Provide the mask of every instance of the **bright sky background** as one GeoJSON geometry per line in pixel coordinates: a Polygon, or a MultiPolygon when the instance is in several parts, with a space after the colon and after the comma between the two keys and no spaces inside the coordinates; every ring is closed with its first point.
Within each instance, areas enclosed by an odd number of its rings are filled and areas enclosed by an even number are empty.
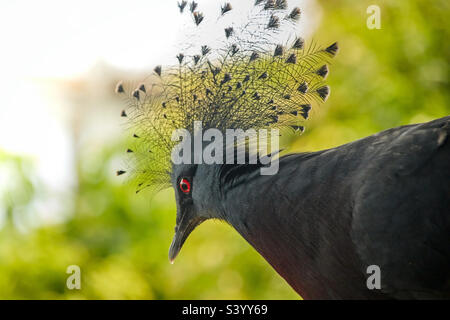
{"type": "MultiPolygon", "coordinates": [[[[53,92],[56,88],[51,85],[57,81],[83,77],[95,64],[102,62],[124,70],[136,70],[149,69],[155,65],[173,63],[183,34],[191,32],[186,26],[190,18],[187,14],[181,16],[174,0],[131,0],[127,1],[99,0],[45,0],[35,1],[13,0],[0,0],[0,95],[0,149],[17,154],[29,155],[35,160],[39,175],[50,188],[58,190],[71,183],[72,163],[68,132],[63,117],[65,101],[53,92]]],[[[290,0],[290,4],[299,6],[303,12],[298,33],[304,36],[310,35],[320,19],[320,8],[316,7],[314,0],[290,0]]],[[[205,20],[216,16],[220,7],[225,1],[199,0],[199,10],[205,13],[205,20]]],[[[238,19],[245,19],[245,9],[253,5],[253,0],[230,0],[238,19]]],[[[211,39],[218,33],[213,23],[201,30],[202,36],[211,39]]],[[[0,181],[4,188],[5,181],[0,181]]]]}

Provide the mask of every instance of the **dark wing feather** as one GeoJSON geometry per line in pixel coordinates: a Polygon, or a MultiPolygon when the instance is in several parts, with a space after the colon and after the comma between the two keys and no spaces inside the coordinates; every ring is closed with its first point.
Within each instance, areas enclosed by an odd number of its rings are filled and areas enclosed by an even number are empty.
{"type": "Polygon", "coordinates": [[[450,116],[427,123],[404,127],[390,134],[383,132],[372,146],[373,150],[366,155],[365,168],[361,168],[355,191],[353,231],[354,240],[362,260],[368,265],[374,264],[380,266],[383,291],[397,298],[450,298],[450,116]]]}
{"type": "Polygon", "coordinates": [[[397,127],[339,147],[314,153],[294,154],[281,157],[279,173],[273,176],[260,176],[257,170],[241,175],[238,187],[230,188],[223,195],[224,210],[231,214],[225,218],[304,298],[322,299],[327,298],[347,299],[408,298],[447,297],[449,292],[450,260],[450,162],[449,117],[424,124],[397,127]],[[366,285],[368,276],[366,272],[368,265],[378,265],[381,269],[381,290],[369,290],[366,285]]]}

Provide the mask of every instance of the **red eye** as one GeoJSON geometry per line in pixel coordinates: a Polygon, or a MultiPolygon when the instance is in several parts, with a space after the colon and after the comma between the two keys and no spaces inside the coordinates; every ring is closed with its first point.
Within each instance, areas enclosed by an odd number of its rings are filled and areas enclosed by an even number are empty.
{"type": "Polygon", "coordinates": [[[190,193],[191,189],[191,185],[189,181],[186,179],[184,178],[180,180],[179,186],[182,192],[186,194],[190,193]]]}

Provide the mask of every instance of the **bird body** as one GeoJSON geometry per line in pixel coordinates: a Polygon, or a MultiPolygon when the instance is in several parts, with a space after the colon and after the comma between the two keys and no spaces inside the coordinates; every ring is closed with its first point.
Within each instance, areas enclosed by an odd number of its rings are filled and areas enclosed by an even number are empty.
{"type": "MultiPolygon", "coordinates": [[[[149,88],[142,84],[128,95],[129,108],[120,115],[130,120],[135,144],[126,151],[134,160],[130,173],[137,181],[137,192],[148,187],[154,190],[170,186],[175,190],[177,209],[175,233],[169,252],[169,259],[173,262],[190,233],[206,219],[217,219],[227,222],[239,232],[304,299],[450,298],[450,116],[430,122],[390,129],[336,148],[315,152],[279,156],[279,171],[272,175],[263,175],[260,170],[263,164],[214,163],[210,164],[194,162],[176,163],[170,158],[175,146],[172,133],[180,128],[195,136],[195,122],[200,120],[205,130],[213,129],[223,134],[229,129],[276,129],[303,132],[303,121],[307,119],[313,103],[325,102],[331,90],[324,82],[329,70],[325,62],[334,57],[338,50],[337,42],[325,48],[305,47],[303,39],[297,36],[289,43],[281,43],[277,36],[283,25],[293,25],[300,17],[300,8],[289,9],[285,0],[257,0],[247,22],[242,26],[234,24],[224,26],[224,45],[216,50],[202,44],[193,55],[182,53],[177,55],[178,65],[172,69],[158,66],[153,70],[160,81],[149,88]],[[368,271],[374,265],[381,271],[381,288],[368,287],[368,271]]],[[[189,7],[195,27],[200,29],[207,20],[194,1],[189,7]]],[[[221,17],[233,9],[228,2],[217,11],[221,17]]],[[[119,84],[116,92],[126,96],[123,84],[119,84]]],[[[188,2],[183,1],[179,7],[182,13],[188,2]]],[[[267,154],[274,159],[278,149],[267,154]]],[[[126,174],[125,169],[116,174],[126,174]]]]}
{"type": "Polygon", "coordinates": [[[281,157],[279,174],[271,176],[262,176],[252,171],[238,178],[246,181],[235,188],[227,186],[225,196],[220,202],[224,203],[223,216],[286,280],[302,297],[315,299],[416,298],[450,298],[450,140],[450,116],[427,123],[394,128],[336,148],[310,153],[293,154],[281,157]],[[381,272],[381,290],[368,290],[366,283],[368,276],[366,270],[369,265],[379,265],[381,272]]]}

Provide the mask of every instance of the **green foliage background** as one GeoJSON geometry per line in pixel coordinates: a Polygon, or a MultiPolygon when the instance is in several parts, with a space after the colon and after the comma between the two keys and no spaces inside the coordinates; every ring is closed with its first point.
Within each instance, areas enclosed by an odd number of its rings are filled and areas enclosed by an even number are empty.
{"type": "MultiPolygon", "coordinates": [[[[228,225],[215,221],[209,221],[201,225],[190,237],[174,265],[169,264],[167,254],[173,233],[175,217],[174,193],[170,190],[159,193],[151,200],[144,193],[136,196],[132,187],[118,182],[113,175],[115,159],[124,152],[124,144],[119,144],[81,153],[77,164],[78,186],[73,196],[74,200],[61,215],[65,219],[53,225],[37,227],[25,232],[18,229],[14,223],[19,220],[33,219],[33,212],[26,209],[34,195],[42,190],[39,182],[34,178],[32,162],[26,159],[0,152],[0,166],[8,167],[13,178],[0,182],[7,185],[8,192],[0,197],[0,206],[5,217],[0,234],[0,298],[7,299],[225,299],[299,299],[297,295],[245,241],[228,225]],[[66,286],[66,267],[73,264],[80,265],[82,273],[82,290],[68,290],[66,286]]],[[[292,147],[290,151],[316,150],[336,146],[397,125],[426,121],[450,114],[448,72],[450,23],[446,22],[450,13],[448,0],[375,1],[320,0],[324,18],[314,40],[321,44],[329,44],[338,39],[341,49],[331,68],[329,79],[332,90],[331,99],[319,110],[315,109],[304,136],[288,138],[292,147]],[[381,30],[369,30],[366,26],[366,9],[372,3],[381,7],[381,30]]]]}

